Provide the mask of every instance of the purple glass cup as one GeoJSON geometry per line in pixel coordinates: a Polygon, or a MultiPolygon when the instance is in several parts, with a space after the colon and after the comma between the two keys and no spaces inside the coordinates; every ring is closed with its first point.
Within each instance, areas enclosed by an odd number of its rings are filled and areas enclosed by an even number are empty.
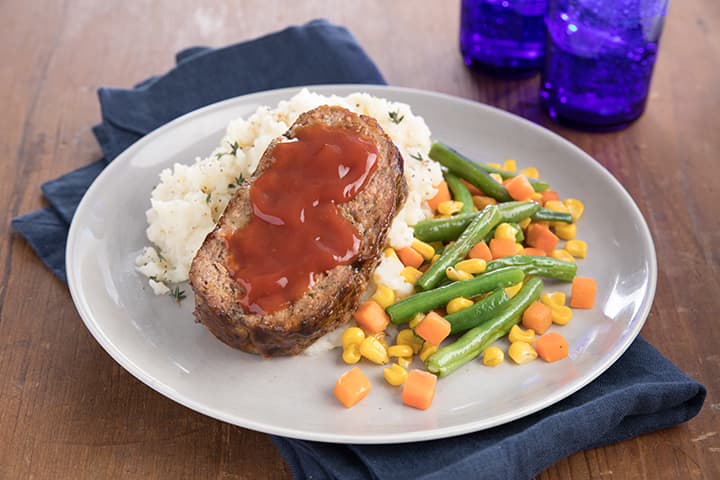
{"type": "Polygon", "coordinates": [[[669,0],[551,0],[545,20],[548,34],[545,60],[540,89],[540,99],[549,116],[560,123],[586,130],[611,130],[623,128],[642,114],[645,108],[660,37],[669,0]]]}
{"type": "Polygon", "coordinates": [[[465,64],[474,70],[504,76],[528,76],[534,74],[542,67],[545,42],[545,32],[544,17],[548,0],[463,0],[461,8],[460,39],[460,48],[465,64]]]}

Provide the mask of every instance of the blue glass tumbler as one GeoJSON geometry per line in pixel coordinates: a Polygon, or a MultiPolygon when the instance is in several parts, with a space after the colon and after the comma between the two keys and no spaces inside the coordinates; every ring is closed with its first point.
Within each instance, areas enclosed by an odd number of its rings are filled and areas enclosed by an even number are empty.
{"type": "Polygon", "coordinates": [[[465,64],[473,70],[504,76],[529,76],[537,72],[542,67],[546,33],[545,32],[544,17],[548,0],[462,0],[460,30],[460,48],[465,64]]]}
{"type": "Polygon", "coordinates": [[[540,88],[540,99],[549,116],[561,123],[585,130],[611,130],[623,128],[642,114],[645,108],[659,41],[669,0],[551,0],[545,20],[548,36],[545,61],[540,88]]]}

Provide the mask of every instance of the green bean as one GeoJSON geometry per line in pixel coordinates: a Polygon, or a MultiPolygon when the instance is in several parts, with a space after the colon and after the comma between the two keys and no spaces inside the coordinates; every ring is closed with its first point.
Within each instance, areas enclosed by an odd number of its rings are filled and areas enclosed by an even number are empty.
{"type": "Polygon", "coordinates": [[[437,307],[444,305],[454,298],[463,296],[470,298],[483,293],[517,284],[525,278],[522,270],[514,268],[498,269],[490,273],[485,273],[469,280],[454,282],[449,285],[416,294],[399,301],[387,307],[386,311],[393,323],[398,324],[408,322],[416,313],[427,312],[437,307]]]}
{"type": "Polygon", "coordinates": [[[535,277],[527,280],[519,292],[510,300],[502,306],[495,316],[463,334],[458,340],[451,344],[441,348],[429,357],[426,362],[426,366],[429,371],[442,377],[447,375],[461,366],[477,357],[494,342],[508,333],[512,326],[518,323],[524,310],[534,301],[538,299],[543,289],[543,284],[541,279],[535,277]]]}
{"type": "Polygon", "coordinates": [[[501,216],[496,206],[491,205],[483,209],[478,216],[474,218],[464,231],[452,245],[446,248],[437,260],[423,274],[415,283],[415,287],[417,291],[429,290],[436,286],[439,281],[445,276],[445,272],[448,267],[453,266],[466,255],[471,248],[482,239],[494,227],[499,223],[501,216]]]}
{"type": "Polygon", "coordinates": [[[486,273],[494,270],[506,267],[516,267],[522,269],[526,275],[536,275],[568,282],[571,282],[575,276],[577,271],[577,265],[573,262],[562,261],[551,257],[519,255],[500,258],[487,263],[486,273]]]}
{"type": "Polygon", "coordinates": [[[486,195],[496,199],[500,202],[506,202],[512,200],[504,186],[492,179],[487,172],[478,167],[475,163],[463,158],[444,144],[436,142],[432,146],[428,156],[434,160],[440,163],[453,173],[466,180],[483,191],[486,195]]]}
{"type": "Polygon", "coordinates": [[[458,177],[448,171],[445,175],[446,181],[449,188],[452,193],[453,199],[463,203],[461,213],[473,212],[475,210],[471,194],[467,187],[458,177]]]}
{"type": "MultiPolygon", "coordinates": [[[[417,239],[428,242],[441,241],[448,241],[457,239],[464,230],[475,217],[479,216],[481,212],[474,212],[470,213],[462,213],[446,218],[439,218],[420,221],[414,227],[414,234],[417,239]]],[[[501,214],[501,218],[500,223],[505,222],[516,223],[526,218],[531,216],[541,208],[536,202],[520,202],[514,201],[500,204],[497,207],[501,214]]]]}
{"type": "Polygon", "coordinates": [[[497,312],[498,308],[508,301],[509,299],[504,289],[498,289],[487,297],[478,301],[473,305],[465,309],[452,314],[446,315],[445,318],[451,325],[451,333],[457,333],[465,331],[475,327],[492,317],[497,312]]]}
{"type": "Polygon", "coordinates": [[[573,222],[571,213],[559,212],[548,209],[542,208],[532,215],[532,219],[538,221],[562,222],[567,223],[571,223],[573,222]]]}
{"type": "MultiPolygon", "coordinates": [[[[432,150],[446,149],[466,162],[468,162],[488,173],[495,173],[499,175],[504,179],[512,178],[518,175],[514,173],[506,170],[495,168],[481,162],[475,162],[464,155],[458,152],[454,149],[440,142],[435,142],[431,149],[430,157],[432,158],[432,150]]],[[[531,178],[527,178],[536,192],[541,192],[549,189],[549,184],[545,182],[531,178]]]]}

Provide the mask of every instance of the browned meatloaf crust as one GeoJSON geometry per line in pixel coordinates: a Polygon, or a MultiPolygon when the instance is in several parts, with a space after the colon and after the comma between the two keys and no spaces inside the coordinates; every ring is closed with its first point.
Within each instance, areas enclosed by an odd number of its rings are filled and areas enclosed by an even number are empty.
{"type": "Polygon", "coordinates": [[[358,305],[358,298],[365,289],[372,272],[378,263],[391,221],[405,200],[407,189],[403,174],[403,161],[398,149],[373,118],[353,113],[341,107],[322,106],[301,115],[283,136],[292,139],[295,130],[306,125],[320,124],[350,129],[370,139],[378,148],[377,166],[365,187],[349,202],[339,205],[341,212],[356,228],[362,241],[358,257],[352,265],[338,266],[316,277],[316,283],[301,298],[284,309],[263,315],[245,313],[237,300],[242,288],[233,278],[226,265],[228,253],[224,236],[241,228],[249,221],[252,213],[249,201],[249,191],[253,182],[271,163],[273,149],[282,138],[273,140],[263,155],[253,176],[242,185],[231,200],[216,227],[207,237],[193,260],[189,276],[195,296],[195,314],[197,321],[203,324],[217,337],[230,346],[265,356],[293,355],[299,353],[320,337],[346,323],[358,305]]]}

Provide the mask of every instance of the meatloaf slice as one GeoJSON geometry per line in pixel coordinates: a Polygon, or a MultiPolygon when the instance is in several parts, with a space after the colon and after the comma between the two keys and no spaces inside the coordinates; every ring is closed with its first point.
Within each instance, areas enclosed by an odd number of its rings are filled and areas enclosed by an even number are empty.
{"type": "Polygon", "coordinates": [[[320,337],[346,323],[358,305],[358,300],[379,260],[391,221],[405,200],[407,189],[403,174],[403,161],[398,149],[373,118],[356,114],[340,107],[322,106],[302,114],[284,135],[272,141],[259,162],[256,172],[237,190],[215,228],[206,238],[193,260],[189,276],[195,296],[195,319],[204,325],[217,337],[230,346],[267,357],[298,354],[320,337]],[[286,308],[267,314],[246,313],[237,300],[244,290],[234,279],[227,265],[229,253],[225,237],[248,223],[252,214],[249,193],[253,183],[272,162],[273,149],[281,141],[294,138],[294,132],[299,128],[316,124],[349,129],[362,135],[374,143],[378,150],[377,166],[362,190],[349,202],[338,205],[342,215],[352,223],[362,240],[358,256],[352,264],[337,266],[315,277],[315,283],[300,299],[289,304],[286,308]]]}

